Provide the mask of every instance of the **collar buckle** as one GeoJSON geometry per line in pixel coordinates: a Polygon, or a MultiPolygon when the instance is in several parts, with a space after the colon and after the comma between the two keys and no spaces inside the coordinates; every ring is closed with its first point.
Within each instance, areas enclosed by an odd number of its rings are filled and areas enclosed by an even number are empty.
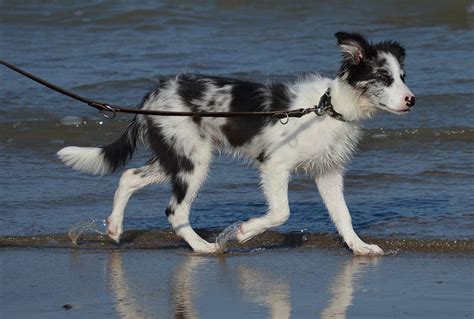
{"type": "Polygon", "coordinates": [[[328,107],[332,106],[331,103],[331,99],[330,90],[329,87],[321,97],[314,112],[319,116],[321,116],[325,115],[328,109],[328,107]]]}
{"type": "Polygon", "coordinates": [[[343,115],[334,110],[334,108],[331,102],[331,96],[330,89],[329,87],[321,97],[317,105],[314,110],[315,114],[318,116],[328,115],[338,120],[345,122],[347,122],[346,118],[345,120],[343,116],[343,115]]]}

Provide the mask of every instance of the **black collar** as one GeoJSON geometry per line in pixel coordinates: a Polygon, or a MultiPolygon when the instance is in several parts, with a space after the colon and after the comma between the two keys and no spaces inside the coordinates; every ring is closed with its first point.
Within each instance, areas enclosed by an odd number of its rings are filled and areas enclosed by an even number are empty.
{"type": "Polygon", "coordinates": [[[331,94],[330,89],[329,87],[321,97],[316,107],[315,108],[315,114],[319,116],[328,115],[337,120],[345,122],[349,122],[349,121],[345,119],[343,115],[334,110],[334,108],[331,102],[331,94]]]}

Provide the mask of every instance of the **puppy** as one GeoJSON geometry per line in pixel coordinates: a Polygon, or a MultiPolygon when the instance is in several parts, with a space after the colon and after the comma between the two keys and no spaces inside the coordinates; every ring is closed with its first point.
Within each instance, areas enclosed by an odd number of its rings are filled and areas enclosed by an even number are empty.
{"type": "Polygon", "coordinates": [[[165,213],[173,228],[196,252],[212,253],[220,250],[219,244],[206,242],[192,229],[189,219],[191,205],[205,179],[215,150],[220,149],[231,152],[255,162],[261,173],[261,184],[268,203],[267,214],[242,223],[236,235],[239,242],[244,242],[268,229],[281,225],[286,222],[290,214],[287,192],[290,175],[294,170],[301,170],[314,180],[338,232],[351,250],[358,255],[380,255],[384,252],[379,246],[364,243],[355,232],[343,193],[343,173],[361,136],[360,121],[369,118],[378,110],[405,115],[415,103],[415,97],[405,83],[404,59],[406,51],[398,42],[390,41],[373,44],[360,34],[339,32],[335,35],[343,57],[337,77],[333,79],[311,74],[291,83],[277,83],[263,84],[220,77],[185,74],[160,82],[157,88],[144,97],[139,107],[144,110],[244,112],[243,111],[284,111],[313,107],[322,97],[329,111],[290,119],[285,126],[278,119],[258,117],[216,118],[138,115],[131,122],[121,137],[111,144],[103,147],[65,147],[57,153],[66,166],[95,175],[110,174],[125,165],[135,151],[137,139],[141,139],[151,151],[151,157],[145,166],[127,170],[123,173],[114,198],[113,210],[108,219],[109,237],[118,242],[123,231],[124,210],[131,194],[147,185],[168,182],[172,184],[172,195],[165,213]]]}

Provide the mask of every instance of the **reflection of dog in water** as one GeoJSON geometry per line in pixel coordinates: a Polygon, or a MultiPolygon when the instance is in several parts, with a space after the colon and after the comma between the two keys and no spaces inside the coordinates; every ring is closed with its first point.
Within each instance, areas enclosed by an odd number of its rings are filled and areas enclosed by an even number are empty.
{"type": "Polygon", "coordinates": [[[345,262],[336,276],[331,285],[330,290],[332,297],[326,308],[321,313],[320,319],[334,318],[337,319],[345,319],[346,317],[347,310],[352,304],[355,289],[354,286],[354,281],[358,278],[371,267],[375,267],[378,263],[378,257],[356,257],[358,258],[353,258],[345,262]]]}
{"type": "Polygon", "coordinates": [[[268,276],[267,273],[247,266],[240,266],[238,270],[239,276],[239,282],[243,292],[244,292],[244,298],[253,303],[266,306],[269,312],[268,318],[277,318],[282,319],[291,318],[290,286],[288,281],[284,280],[281,278],[272,278],[272,276],[268,276]]]}
{"type": "MultiPolygon", "coordinates": [[[[174,266],[169,287],[170,291],[164,291],[150,299],[149,290],[160,283],[147,281],[150,286],[133,289],[136,285],[131,278],[127,278],[127,268],[131,265],[123,262],[121,258],[127,255],[122,252],[111,252],[109,259],[108,275],[111,289],[116,299],[116,310],[125,318],[144,318],[153,317],[159,312],[162,316],[169,309],[167,298],[171,298],[172,309],[175,318],[200,318],[200,310],[209,310],[210,305],[219,301],[208,298],[208,293],[216,296],[220,285],[206,279],[216,278],[216,273],[225,274],[225,278],[218,276],[224,286],[220,288],[226,291],[224,295],[237,293],[233,286],[237,278],[240,288],[237,295],[244,299],[230,303],[228,307],[239,305],[239,301],[244,301],[265,309],[268,318],[290,318],[292,310],[296,306],[291,304],[292,296],[291,287],[299,291],[293,296],[293,300],[301,293],[299,287],[290,281],[290,277],[282,272],[270,272],[265,268],[251,266],[247,263],[234,267],[229,264],[200,256],[193,255],[187,256],[174,266]]],[[[332,318],[344,319],[356,293],[363,280],[365,273],[377,267],[380,258],[357,257],[345,261],[338,265],[338,271],[330,281],[329,292],[331,297],[325,308],[320,313],[321,319],[332,318]]],[[[140,274],[144,270],[132,265],[131,274],[140,274]]],[[[317,299],[326,295],[315,291],[317,299]]],[[[310,294],[308,302],[312,303],[310,294]]],[[[233,298],[224,298],[225,301],[233,298]]]]}
{"type": "Polygon", "coordinates": [[[65,164],[79,170],[100,175],[114,172],[132,157],[138,137],[153,151],[148,164],[140,168],[125,170],[115,195],[113,210],[108,219],[108,235],[118,242],[123,231],[124,210],[130,196],[137,190],[150,184],[170,182],[172,186],[172,195],[166,214],[176,233],[184,239],[195,251],[212,253],[220,250],[219,244],[207,242],[192,230],[189,220],[191,204],[207,174],[214,149],[222,149],[254,161],[260,170],[262,187],[269,206],[268,213],[261,217],[251,219],[241,224],[236,233],[239,242],[244,242],[268,229],[281,225],[288,219],[290,213],[287,192],[290,173],[300,168],[313,177],[339,233],[356,255],[378,255],[384,253],[380,247],[363,242],[354,231],[343,194],[343,172],[361,136],[358,121],[368,118],[378,109],[397,114],[406,114],[415,103],[415,97],[404,83],[405,75],[403,67],[405,50],[396,42],[369,43],[364,37],[358,34],[340,32],[335,34],[343,57],[339,72],[335,79],[324,78],[316,74],[308,75],[293,83],[280,83],[262,84],[219,77],[182,74],[173,79],[161,81],[158,87],[144,98],[140,108],[144,110],[243,112],[242,111],[285,111],[312,107],[322,98],[331,109],[324,117],[311,114],[298,119],[290,119],[286,125],[281,125],[278,119],[257,117],[249,118],[220,118],[136,116],[121,137],[113,143],[104,147],[65,147],[57,153],[65,164]]]}

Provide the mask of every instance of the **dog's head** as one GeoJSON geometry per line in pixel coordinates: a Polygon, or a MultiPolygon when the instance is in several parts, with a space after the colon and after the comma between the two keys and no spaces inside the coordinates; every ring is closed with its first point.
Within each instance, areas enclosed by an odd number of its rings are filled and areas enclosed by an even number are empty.
{"type": "Polygon", "coordinates": [[[335,34],[343,56],[338,78],[342,81],[347,84],[360,95],[360,99],[370,107],[384,110],[397,114],[403,114],[409,111],[411,107],[415,104],[415,97],[405,83],[405,76],[404,66],[405,50],[398,42],[392,41],[388,41],[375,44],[370,43],[361,35],[357,33],[351,33],[339,32],[335,34]]]}

